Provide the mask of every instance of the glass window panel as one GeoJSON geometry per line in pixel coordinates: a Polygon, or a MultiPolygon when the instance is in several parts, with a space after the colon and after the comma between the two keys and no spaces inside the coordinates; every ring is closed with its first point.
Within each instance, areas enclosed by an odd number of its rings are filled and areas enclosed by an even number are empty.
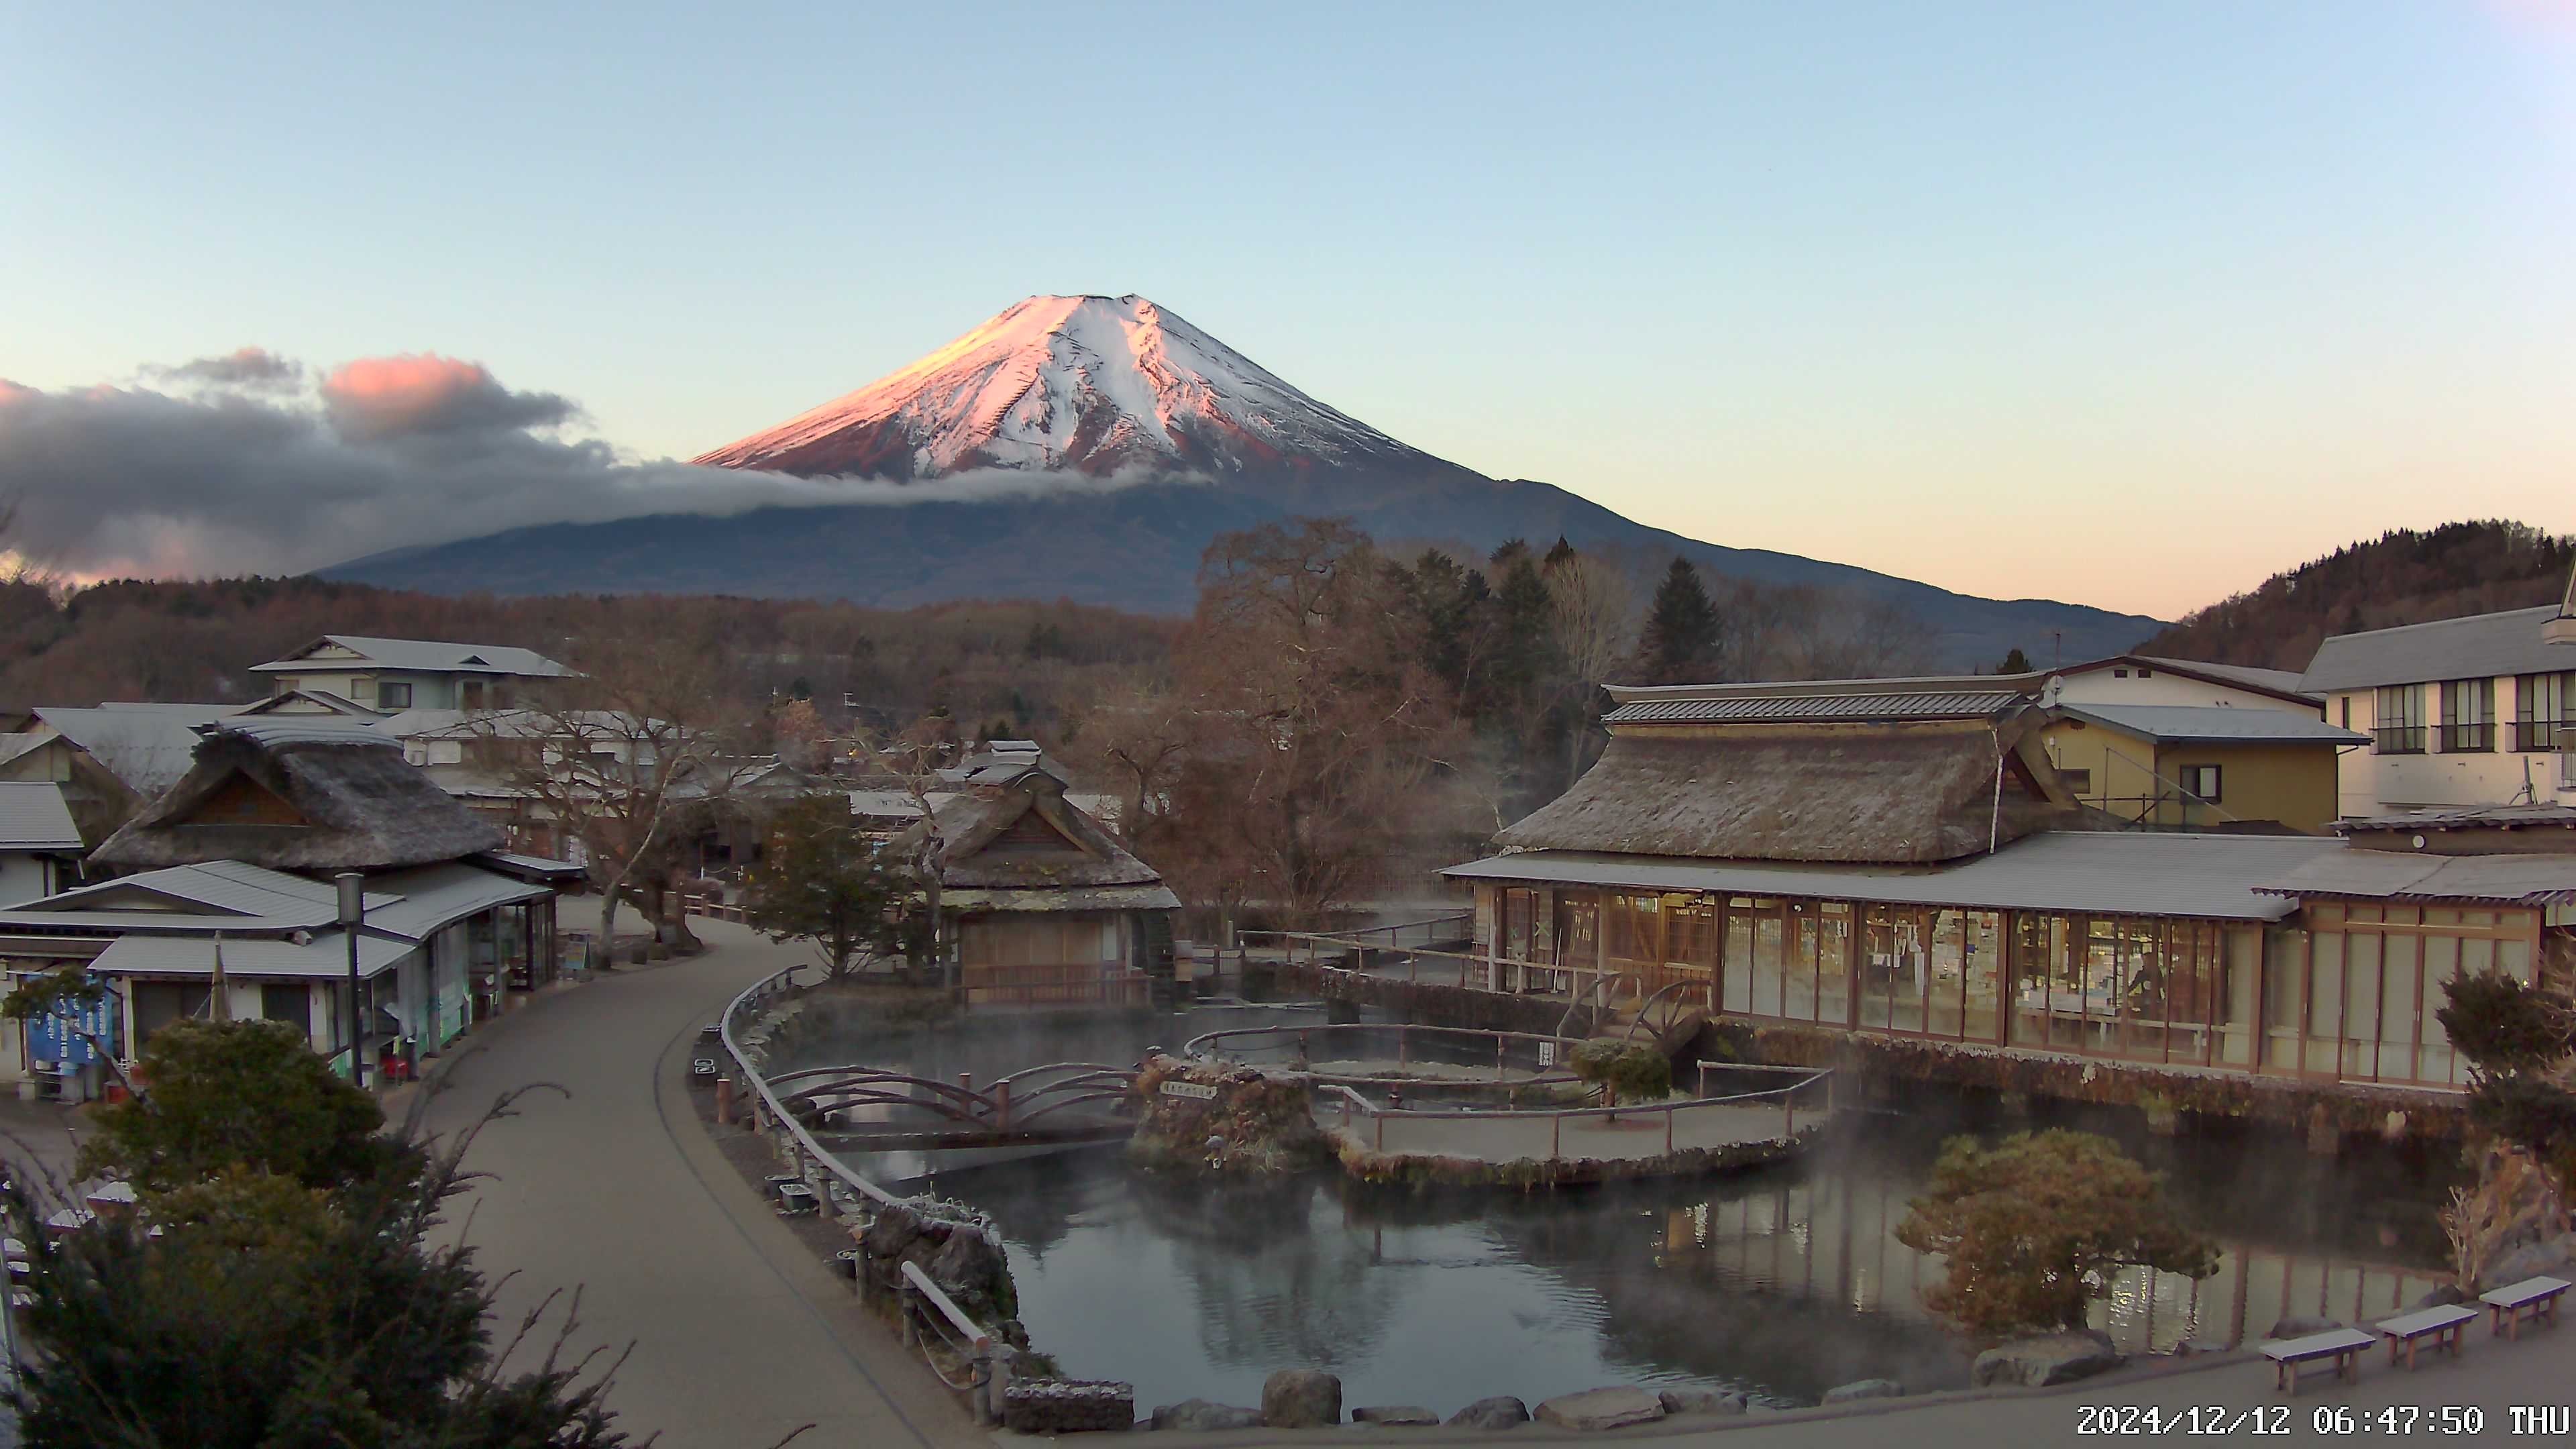
{"type": "Polygon", "coordinates": [[[1785,968],[1782,921],[1779,902],[1766,900],[1757,902],[1753,919],[1754,1007],[1755,1013],[1778,1017],[1785,1015],[1783,986],[1785,968]]]}
{"type": "Polygon", "coordinates": [[[1852,1021],[1849,987],[1849,969],[1853,908],[1849,903],[1827,902],[1818,906],[1819,950],[1817,961],[1818,1000],[1817,1019],[1843,1025],[1852,1021]]]}
{"type": "Polygon", "coordinates": [[[2381,969],[2381,999],[2378,1012],[2379,1046],[2373,1073],[2383,1080],[2402,1080],[2414,1076],[2415,1009],[2420,997],[2419,951],[2424,938],[2410,935],[2393,935],[2384,939],[2381,969]]]}
{"type": "Polygon", "coordinates": [[[2466,946],[2491,948],[2493,942],[2467,942],[2439,936],[2424,939],[2419,1003],[2421,1042],[2413,1075],[2420,1081],[2451,1083],[2457,1065],[2437,1013],[2447,1003],[2446,986],[2457,974],[2466,946]]]}
{"type": "Polygon", "coordinates": [[[2262,974],[2259,962],[2263,936],[2259,929],[2247,927],[2230,927],[2223,930],[2224,957],[2212,997],[2220,1003],[2219,1026],[2213,1048],[2213,1060],[2240,1067],[2251,1066],[2257,1016],[2256,990],[2262,974]]]}
{"type": "Polygon", "coordinates": [[[2048,1046],[2050,1025],[2049,990],[2051,918],[2025,911],[2011,916],[2011,965],[2013,976],[2010,1034],[2012,1044],[2039,1047],[2048,1046]]]}
{"type": "Polygon", "coordinates": [[[2357,932],[2347,938],[2344,985],[2342,1047],[2337,1071],[2348,1077],[2365,1077],[2372,1074],[2379,1017],[2381,936],[2357,932]]]}
{"type": "Polygon", "coordinates": [[[1799,902],[1791,904],[1790,923],[1791,935],[1787,966],[1787,1015],[1795,1019],[1815,1020],[1820,944],[1820,919],[1813,903],[1799,902]]]}
{"type": "Polygon", "coordinates": [[[2046,995],[2050,1046],[2068,1050],[2084,1049],[2088,1023],[2091,1018],[2087,989],[2085,921],[2079,917],[2051,917],[2048,940],[2049,970],[2046,995]]]}
{"type": "Polygon", "coordinates": [[[1963,1036],[1970,1041],[1993,1042],[1997,1037],[2002,958],[2001,945],[2001,917],[1992,912],[1969,912],[1964,916],[1964,937],[1963,1036]]]}
{"type": "Polygon", "coordinates": [[[2500,967],[2517,980],[2527,985],[2532,983],[2531,943],[2524,940],[2504,940],[2496,943],[2500,967]]]}
{"type": "Polygon", "coordinates": [[[1727,1013],[1754,1014],[1752,930],[1748,903],[1738,899],[1730,903],[1726,916],[1725,971],[1723,1006],[1727,1013]]]}
{"type": "Polygon", "coordinates": [[[2304,1069],[2311,1072],[2336,1071],[2341,1029],[2346,946],[2350,938],[2343,933],[2317,933],[2312,942],[2310,968],[2306,974],[2307,996],[2307,1048],[2303,1055],[2304,1069]]]}
{"type": "Polygon", "coordinates": [[[1929,932],[1925,1031],[1934,1036],[1955,1039],[1961,1035],[1966,992],[1967,930],[1965,912],[1945,910],[1928,914],[1929,932]]]}

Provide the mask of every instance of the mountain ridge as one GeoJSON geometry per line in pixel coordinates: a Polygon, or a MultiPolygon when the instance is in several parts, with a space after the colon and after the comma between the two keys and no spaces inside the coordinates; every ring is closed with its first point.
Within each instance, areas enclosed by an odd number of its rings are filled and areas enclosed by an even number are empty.
{"type": "Polygon", "coordinates": [[[1381,542],[1435,540],[1483,553],[1510,539],[1683,556],[1723,577],[1841,590],[1896,603],[1933,638],[1933,663],[1958,668],[1993,664],[2011,647],[2074,658],[2119,653],[2162,626],[2159,620],[2055,601],[1983,599],[1849,565],[1704,542],[1639,523],[1553,483],[1489,477],[1409,446],[1306,394],[1148,298],[1033,296],[881,379],[699,456],[703,466],[806,476],[824,497],[838,478],[886,484],[844,503],[538,525],[445,544],[386,551],[319,571],[322,576],[442,592],[689,592],[848,600],[890,606],[997,597],[1055,599],[1176,613],[1191,607],[1199,556],[1217,533],[1301,515],[1347,516],[1381,542]],[[943,478],[1026,473],[1025,497],[943,497],[943,478]]]}

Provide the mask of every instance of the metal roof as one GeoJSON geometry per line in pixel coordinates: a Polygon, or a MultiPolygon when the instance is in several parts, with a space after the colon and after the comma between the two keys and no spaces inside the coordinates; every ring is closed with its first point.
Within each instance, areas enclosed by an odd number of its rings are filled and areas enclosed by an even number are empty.
{"type": "Polygon", "coordinates": [[[201,732],[219,732],[241,736],[265,746],[292,744],[359,744],[399,749],[399,740],[377,729],[374,722],[335,717],[276,715],[272,716],[230,717],[209,722],[201,732]]]}
{"type": "Polygon", "coordinates": [[[2301,689],[2300,671],[2212,663],[2158,656],[2132,655],[2124,656],[2152,666],[2186,674],[2196,674],[2259,690],[2305,698],[2314,698],[2301,689]]]}
{"type": "Polygon", "coordinates": [[[2439,856],[2355,848],[2335,855],[2321,856],[2259,888],[2283,896],[2324,896],[2407,901],[2466,901],[2535,906],[2576,904],[2576,855],[2514,854],[2439,856]]]}
{"type": "Polygon", "coordinates": [[[1985,718],[2029,697],[2025,692],[2007,690],[1896,693],[1802,694],[1765,694],[1696,699],[1636,699],[1619,705],[1604,716],[1604,723],[1726,723],[1764,721],[1854,720],[1858,721],[1985,718]]]}
{"type": "MultiPolygon", "coordinates": [[[[272,977],[347,979],[347,937],[336,930],[313,935],[305,945],[288,938],[226,938],[220,944],[227,978],[272,977]]],[[[211,976],[216,943],[210,935],[173,936],[129,935],[117,940],[91,962],[91,970],[110,975],[211,976]]],[[[360,935],[359,965],[362,978],[377,975],[420,948],[413,943],[360,935]]]]}
{"type": "Polygon", "coordinates": [[[404,671],[558,677],[573,673],[565,666],[532,650],[517,647],[331,634],[286,657],[252,666],[255,672],[311,672],[371,666],[404,671]],[[326,645],[336,645],[361,657],[354,659],[312,658],[312,653],[326,645]]]}
{"type": "Polygon", "coordinates": [[[226,705],[165,705],[106,704],[95,708],[38,707],[34,712],[42,722],[87,753],[128,788],[147,799],[156,799],[178,783],[191,767],[199,738],[196,727],[227,716],[235,707],[226,705]]]}
{"type": "Polygon", "coordinates": [[[377,877],[372,881],[395,896],[388,905],[368,909],[365,927],[421,941],[451,923],[494,906],[549,897],[555,893],[549,885],[531,884],[469,865],[443,864],[412,869],[377,877]]]}
{"type": "Polygon", "coordinates": [[[51,782],[0,782],[0,849],[29,851],[78,850],[83,843],[57,783],[51,782]]]}
{"type": "Polygon", "coordinates": [[[1561,883],[2075,914],[2166,916],[2256,921],[2279,920],[2297,909],[2291,901],[2259,891],[2256,883],[2281,878],[2315,857],[2350,850],[2344,841],[2321,837],[2213,835],[2136,832],[2042,832],[1985,856],[1944,867],[1909,871],[1878,867],[1805,866],[1582,852],[1538,851],[1500,856],[1445,869],[1442,874],[1460,879],[1561,883]]]}
{"type": "Polygon", "coordinates": [[[2371,736],[2335,726],[2322,720],[2285,709],[2086,703],[2057,705],[2058,713],[2150,739],[2179,742],[2368,744],[2371,736]]]}
{"type": "Polygon", "coordinates": [[[2561,614],[2557,606],[2544,606],[2329,637],[2322,643],[2299,682],[2302,690],[2312,693],[2398,684],[2576,670],[2576,645],[2546,643],[2543,628],[2561,614]]]}

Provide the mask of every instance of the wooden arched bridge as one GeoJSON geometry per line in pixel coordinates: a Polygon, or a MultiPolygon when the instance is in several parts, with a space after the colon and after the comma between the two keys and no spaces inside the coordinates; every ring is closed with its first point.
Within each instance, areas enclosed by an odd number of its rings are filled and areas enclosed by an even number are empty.
{"type": "Polygon", "coordinates": [[[862,1065],[818,1067],[780,1074],[767,1080],[781,1108],[810,1130],[831,1134],[843,1150],[877,1151],[1083,1143],[1124,1138],[1133,1129],[1129,1108],[1138,1070],[1093,1063],[1058,1063],[1025,1069],[978,1089],[969,1075],[948,1081],[862,1065]]]}

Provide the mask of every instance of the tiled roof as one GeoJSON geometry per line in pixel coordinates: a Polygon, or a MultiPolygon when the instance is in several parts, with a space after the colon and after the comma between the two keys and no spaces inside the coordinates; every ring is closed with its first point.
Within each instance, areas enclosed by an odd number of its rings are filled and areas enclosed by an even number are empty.
{"type": "Polygon", "coordinates": [[[1819,694],[1772,693],[1700,699],[1637,699],[1620,705],[1604,716],[1604,723],[1728,723],[1762,721],[1873,721],[1978,718],[1996,713],[2029,696],[2015,690],[1953,691],[1938,692],[1819,694]]]}
{"type": "Polygon", "coordinates": [[[2287,896],[2322,896],[2411,901],[2466,901],[2535,906],[2576,904],[2576,855],[2512,854],[2441,856],[2374,850],[2352,849],[2319,857],[2261,886],[2262,890],[2287,896]]]}
{"type": "Polygon", "coordinates": [[[332,634],[290,656],[252,666],[254,671],[297,673],[374,666],[397,670],[437,673],[465,672],[515,676],[556,677],[572,673],[565,666],[532,650],[503,646],[332,634]],[[325,644],[337,645],[362,657],[355,659],[306,658],[325,644]]]}

